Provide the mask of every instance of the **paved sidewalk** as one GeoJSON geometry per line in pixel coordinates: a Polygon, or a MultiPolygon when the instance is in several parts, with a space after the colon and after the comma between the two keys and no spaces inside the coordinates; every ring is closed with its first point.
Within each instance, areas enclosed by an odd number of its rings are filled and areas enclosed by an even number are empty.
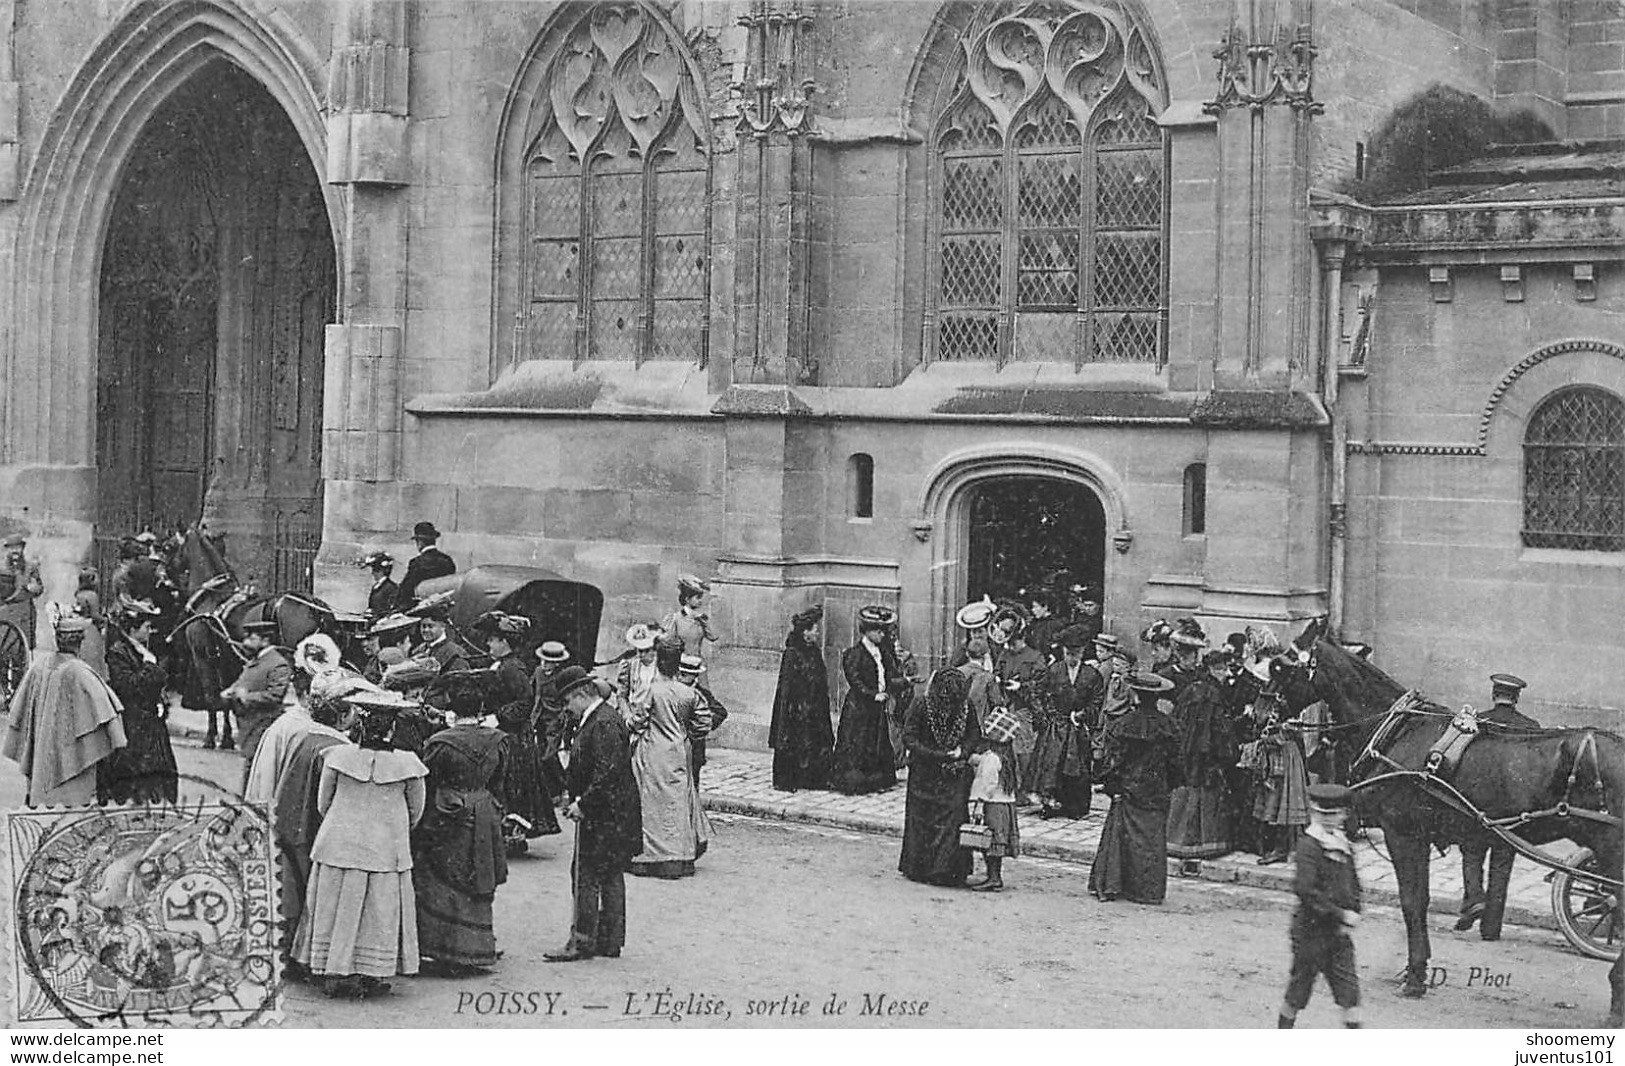
{"type": "MultiPolygon", "coordinates": [[[[822,791],[780,792],[771,786],[771,753],[711,747],[702,780],[702,799],[707,809],[767,819],[824,825],[895,837],[902,836],[905,793],[904,783],[882,793],[853,797],[822,791]]],[[[1110,800],[1096,792],[1092,814],[1079,820],[1022,816],[1022,848],[1031,855],[1081,864],[1092,863],[1110,800]]],[[[1520,857],[1514,866],[1505,919],[1508,923],[1556,930],[1546,870],[1520,857]]],[[[1291,892],[1293,869],[1290,863],[1259,867],[1253,854],[1240,853],[1200,863],[1200,879],[1291,892]]],[[[1367,842],[1356,842],[1355,855],[1363,887],[1370,901],[1398,906],[1397,886],[1393,868],[1380,848],[1381,832],[1375,830],[1367,842]]],[[[1455,848],[1440,857],[1435,851],[1431,868],[1432,914],[1455,915],[1461,898],[1460,860],[1455,848]]],[[[183,742],[200,743],[206,729],[206,714],[177,708],[170,715],[171,734],[183,742]]],[[[1545,849],[1561,860],[1575,848],[1562,842],[1545,849]]],[[[1170,860],[1170,877],[1181,877],[1179,861],[1170,860]]]]}
{"type": "MultiPolygon", "coordinates": [[[[712,748],[702,778],[702,799],[707,809],[768,819],[817,824],[898,837],[902,836],[905,790],[903,783],[882,793],[853,797],[822,791],[777,792],[771,785],[771,753],[712,748]]],[[[1109,803],[1108,797],[1096,792],[1092,814],[1082,819],[1039,819],[1036,815],[1022,816],[1022,850],[1031,855],[1083,864],[1093,861],[1109,803]]],[[[1519,857],[1514,867],[1505,918],[1508,923],[1556,930],[1546,869],[1519,857]]],[[[1286,892],[1292,891],[1293,865],[1258,866],[1254,855],[1238,853],[1218,859],[1201,861],[1199,877],[1209,881],[1235,883],[1286,892]]],[[[1356,861],[1368,901],[1398,906],[1397,883],[1385,852],[1379,853],[1381,833],[1376,831],[1367,842],[1355,842],[1356,861]]],[[[1435,852],[1431,867],[1431,913],[1455,916],[1461,899],[1460,854],[1453,848],[1441,857],[1435,852]]],[[[1564,843],[1549,849],[1554,856],[1564,858],[1573,847],[1564,843]]],[[[1170,876],[1179,876],[1180,862],[1170,860],[1170,876]]]]}

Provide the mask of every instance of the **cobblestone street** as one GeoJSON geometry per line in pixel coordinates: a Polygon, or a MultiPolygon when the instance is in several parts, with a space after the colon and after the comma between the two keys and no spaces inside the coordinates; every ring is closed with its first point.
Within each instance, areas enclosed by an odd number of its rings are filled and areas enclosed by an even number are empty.
{"type": "MultiPolygon", "coordinates": [[[[540,956],[562,943],[569,919],[569,834],[534,842],[531,854],[515,860],[495,903],[501,966],[489,976],[458,980],[425,977],[396,979],[391,996],[363,1003],[328,1000],[302,984],[288,987],[285,1024],[303,1027],[750,1025],[1269,1027],[1285,978],[1290,894],[1230,881],[1219,862],[1200,879],[1174,879],[1163,908],[1097,903],[1086,893],[1086,866],[1063,859],[1087,852],[1100,817],[1076,825],[1032,823],[1031,853],[1007,868],[1008,892],[992,898],[913,885],[896,874],[897,843],[882,833],[901,813],[903,789],[860,800],[768,796],[762,757],[717,751],[704,779],[714,821],[713,845],[694,879],[668,883],[629,878],[629,943],[622,959],[550,966],[540,956]],[[831,996],[848,1004],[843,1015],[822,1014],[831,996]],[[770,815],[764,819],[725,813],[752,805],[770,815]]],[[[1403,958],[1403,926],[1396,908],[1372,907],[1356,938],[1369,1025],[1376,1027],[1578,1027],[1599,1025],[1606,1009],[1605,967],[1570,953],[1556,932],[1511,925],[1500,944],[1450,933],[1443,915],[1435,918],[1435,953],[1442,984],[1420,1002],[1399,998],[1391,978],[1403,958]]],[[[231,785],[241,766],[235,754],[207,752],[183,741],[176,748],[182,771],[231,785]]],[[[1323,985],[1300,1022],[1308,1028],[1335,1025],[1339,1018],[1323,985]]],[[[0,764],[0,805],[19,805],[23,786],[14,764],[0,764]]]]}

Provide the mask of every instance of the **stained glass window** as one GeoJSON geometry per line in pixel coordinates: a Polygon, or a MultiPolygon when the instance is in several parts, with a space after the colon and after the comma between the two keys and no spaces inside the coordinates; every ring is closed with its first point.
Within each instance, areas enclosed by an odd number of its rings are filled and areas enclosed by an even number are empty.
{"type": "Polygon", "coordinates": [[[1625,551],[1625,400],[1597,387],[1576,387],[1559,391],[1542,402],[1528,423],[1524,444],[1524,543],[1529,547],[1603,551],[1625,551]]]}
{"type": "Polygon", "coordinates": [[[934,306],[927,338],[928,357],[949,361],[1161,362],[1166,311],[1165,142],[1148,94],[1158,84],[1141,34],[1124,20],[1099,8],[1087,10],[1052,1],[1013,6],[971,37],[964,69],[936,128],[933,161],[935,219],[934,306]],[[1136,64],[1123,63],[1125,53],[1140,58],[1136,64]]]}
{"type": "Polygon", "coordinates": [[[703,361],[708,330],[708,238],[709,170],[705,124],[689,60],[663,23],[638,3],[592,4],[569,33],[549,73],[545,119],[529,153],[526,276],[522,344],[523,358],[703,361]]]}

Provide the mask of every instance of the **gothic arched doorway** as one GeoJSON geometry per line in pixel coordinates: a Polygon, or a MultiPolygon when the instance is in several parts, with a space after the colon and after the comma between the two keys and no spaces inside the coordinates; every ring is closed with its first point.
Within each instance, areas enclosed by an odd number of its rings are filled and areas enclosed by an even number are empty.
{"type": "Polygon", "coordinates": [[[213,529],[227,534],[230,557],[240,576],[269,587],[307,589],[321,527],[322,351],[335,306],[335,250],[321,183],[293,123],[262,84],[222,58],[203,66],[154,113],[134,145],[114,203],[102,257],[98,313],[97,548],[104,574],[118,536],[144,528],[162,532],[206,517],[213,529]]]}
{"type": "Polygon", "coordinates": [[[967,491],[968,533],[966,544],[967,597],[1018,600],[1020,590],[1044,587],[1064,589],[1072,584],[1103,585],[1106,521],[1101,499],[1087,486],[1075,481],[1036,476],[1007,476],[980,480],[967,491]]]}

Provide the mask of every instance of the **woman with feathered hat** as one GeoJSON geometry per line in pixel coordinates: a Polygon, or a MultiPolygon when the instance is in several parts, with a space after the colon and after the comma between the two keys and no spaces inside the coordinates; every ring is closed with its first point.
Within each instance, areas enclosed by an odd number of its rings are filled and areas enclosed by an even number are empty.
{"type": "Polygon", "coordinates": [[[510,851],[516,854],[528,850],[527,840],[562,832],[543,775],[542,756],[535,730],[535,702],[530,680],[531,672],[517,651],[530,626],[527,618],[491,610],[477,619],[473,629],[484,637],[493,662],[488,669],[497,677],[497,705],[494,709],[499,727],[510,739],[507,785],[507,807],[510,851]]]}
{"type": "Polygon", "coordinates": [[[429,804],[415,837],[415,877],[421,954],[453,974],[470,974],[494,965],[498,958],[493,923],[495,889],[506,881],[508,870],[502,827],[506,779],[511,741],[507,733],[480,724],[500,697],[497,676],[489,670],[443,673],[428,690],[447,704],[455,723],[427,739],[421,757],[429,771],[429,804]]]}
{"type": "Polygon", "coordinates": [[[110,627],[105,655],[110,685],[122,705],[122,720],[128,744],[100,764],[100,791],[103,798],[114,803],[175,802],[178,795],[177,767],[168,731],[163,695],[168,679],[167,669],[150,647],[159,611],[149,603],[128,600],[119,604],[110,627]]]}

